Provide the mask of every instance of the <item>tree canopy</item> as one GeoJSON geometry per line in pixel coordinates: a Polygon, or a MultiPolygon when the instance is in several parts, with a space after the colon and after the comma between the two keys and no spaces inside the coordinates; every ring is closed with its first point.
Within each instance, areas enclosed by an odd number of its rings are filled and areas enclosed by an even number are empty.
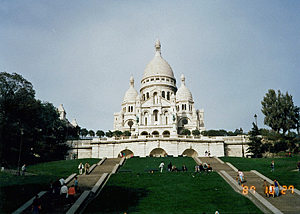
{"type": "Polygon", "coordinates": [[[67,151],[67,147],[63,144],[68,134],[68,127],[65,121],[61,121],[55,107],[51,103],[43,102],[35,99],[35,92],[31,83],[20,75],[15,73],[10,74],[6,72],[1,72],[0,75],[0,160],[0,164],[4,163],[8,163],[11,165],[16,165],[18,157],[20,156],[22,161],[26,160],[27,163],[40,161],[62,159],[67,151]]]}
{"type": "Polygon", "coordinates": [[[264,124],[268,126],[276,132],[280,132],[283,134],[292,129],[299,129],[299,107],[294,105],[292,95],[289,95],[287,91],[284,95],[279,89],[277,94],[273,89],[270,89],[263,98],[261,102],[262,106],[262,112],[265,116],[264,120],[264,124]]]}

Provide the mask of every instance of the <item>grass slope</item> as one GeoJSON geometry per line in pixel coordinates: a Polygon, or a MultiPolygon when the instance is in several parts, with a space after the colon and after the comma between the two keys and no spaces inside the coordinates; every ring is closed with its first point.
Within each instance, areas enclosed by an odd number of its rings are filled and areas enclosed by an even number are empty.
{"type": "Polygon", "coordinates": [[[217,210],[221,213],[262,213],[250,200],[235,192],[215,171],[208,175],[202,174],[193,175],[193,170],[195,163],[193,159],[185,157],[173,158],[167,158],[134,158],[127,160],[123,168],[132,169],[132,173],[119,173],[112,175],[99,196],[91,202],[84,213],[179,213],[213,213],[217,210]],[[189,172],[161,172],[152,173],[144,172],[144,169],[153,168],[158,168],[159,163],[163,160],[166,166],[170,161],[179,168],[183,163],[187,165],[189,172]]]}

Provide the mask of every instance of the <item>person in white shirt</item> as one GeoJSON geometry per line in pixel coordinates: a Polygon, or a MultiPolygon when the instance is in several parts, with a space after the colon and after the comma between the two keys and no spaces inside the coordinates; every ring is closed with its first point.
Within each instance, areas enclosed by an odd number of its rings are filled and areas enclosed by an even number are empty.
{"type": "Polygon", "coordinates": [[[159,166],[160,170],[160,172],[162,172],[164,167],[164,162],[162,161],[159,166]]]}
{"type": "Polygon", "coordinates": [[[63,177],[59,180],[61,184],[62,187],[65,183],[65,181],[63,177]]]}
{"type": "Polygon", "coordinates": [[[65,200],[67,199],[68,189],[68,188],[64,183],[60,190],[60,194],[61,200],[60,201],[61,205],[65,203],[65,200]]]}

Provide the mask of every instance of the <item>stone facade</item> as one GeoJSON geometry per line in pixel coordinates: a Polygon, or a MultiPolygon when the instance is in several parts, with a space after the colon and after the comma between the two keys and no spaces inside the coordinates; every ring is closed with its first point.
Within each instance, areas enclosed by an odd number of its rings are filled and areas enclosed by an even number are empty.
{"type": "Polygon", "coordinates": [[[157,157],[169,155],[176,157],[182,155],[192,157],[201,157],[205,156],[205,151],[209,151],[212,156],[222,157],[223,156],[231,156],[242,157],[242,150],[244,149],[245,157],[248,146],[248,138],[242,138],[241,136],[225,137],[207,137],[179,136],[174,138],[170,137],[156,136],[131,136],[133,137],[105,138],[95,138],[92,140],[88,140],[68,141],[69,147],[70,145],[72,149],[68,152],[78,154],[78,158],[101,158],[105,157],[110,158],[114,158],[119,157],[121,153],[125,153],[125,157],[138,156],[143,157],[150,156],[157,157]]]}

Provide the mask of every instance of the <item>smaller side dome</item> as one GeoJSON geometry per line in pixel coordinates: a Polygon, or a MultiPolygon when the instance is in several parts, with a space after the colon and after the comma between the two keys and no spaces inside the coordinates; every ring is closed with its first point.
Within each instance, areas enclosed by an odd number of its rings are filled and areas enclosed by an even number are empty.
{"type": "Polygon", "coordinates": [[[129,88],[126,92],[123,99],[123,102],[134,102],[136,100],[137,96],[139,96],[138,92],[135,90],[134,85],[134,80],[133,76],[131,76],[130,81],[130,86],[129,88]]]}
{"type": "Polygon", "coordinates": [[[179,101],[185,101],[187,100],[193,102],[193,100],[192,95],[190,91],[185,85],[185,78],[183,74],[181,76],[181,85],[176,94],[176,100],[179,101]]]}

